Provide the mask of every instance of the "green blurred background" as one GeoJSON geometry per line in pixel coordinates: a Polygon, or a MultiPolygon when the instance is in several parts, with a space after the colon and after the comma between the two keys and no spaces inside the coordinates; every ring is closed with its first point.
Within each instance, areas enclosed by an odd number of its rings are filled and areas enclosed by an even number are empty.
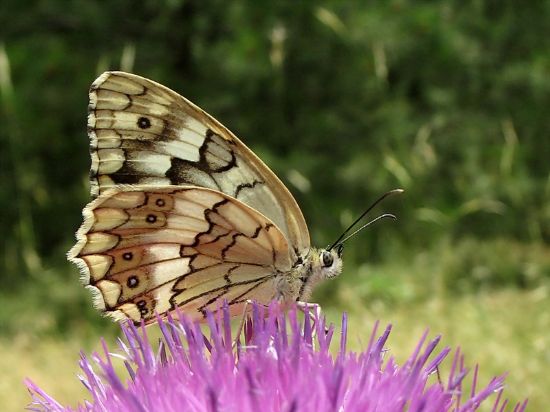
{"type": "Polygon", "coordinates": [[[78,350],[97,347],[100,335],[113,339],[117,328],[96,313],[78,281],[78,271],[64,260],[89,197],[88,172],[90,164],[86,131],[87,88],[103,70],[120,69],[148,77],[184,95],[221,121],[245,142],[283,179],[298,200],[309,224],[313,245],[326,246],[373,200],[388,189],[403,187],[405,194],[387,201],[377,210],[397,213],[399,221],[379,223],[346,244],[344,275],[318,289],[315,298],[335,321],[340,310],[349,311],[358,350],[365,343],[374,319],[395,323],[392,353],[404,359],[425,328],[444,335],[444,344],[463,347],[471,364],[479,361],[484,379],[509,370],[507,394],[515,401],[530,396],[532,411],[549,404],[550,328],[550,1],[462,1],[418,2],[399,0],[373,2],[345,1],[143,1],[36,1],[2,0],[0,7],[0,297],[0,349],[12,355],[1,360],[0,398],[8,405],[24,406],[28,398],[20,379],[28,375],[62,401],[73,404],[84,395],[76,378],[78,350]]]}

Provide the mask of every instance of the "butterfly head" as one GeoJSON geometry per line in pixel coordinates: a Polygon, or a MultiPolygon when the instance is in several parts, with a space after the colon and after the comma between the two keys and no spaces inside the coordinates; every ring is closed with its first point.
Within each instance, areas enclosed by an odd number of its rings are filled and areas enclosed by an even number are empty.
{"type": "Polygon", "coordinates": [[[312,258],[312,269],[318,279],[320,280],[333,278],[339,275],[342,271],[343,264],[342,257],[343,245],[339,245],[339,247],[328,249],[319,249],[317,254],[312,258]]]}

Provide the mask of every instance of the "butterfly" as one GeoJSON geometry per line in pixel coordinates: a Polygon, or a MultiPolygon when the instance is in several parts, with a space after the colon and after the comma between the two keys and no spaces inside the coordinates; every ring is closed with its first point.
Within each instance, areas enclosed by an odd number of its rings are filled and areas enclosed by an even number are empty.
{"type": "Polygon", "coordinates": [[[68,252],[68,258],[80,268],[83,284],[92,291],[94,306],[114,319],[150,323],[156,319],[156,314],[165,314],[178,308],[192,318],[201,319],[207,310],[214,311],[225,301],[232,315],[239,315],[249,299],[265,305],[275,298],[286,303],[308,301],[314,286],[322,280],[337,277],[342,271],[343,234],[332,246],[323,249],[311,247],[307,225],[296,200],[273,172],[231,132],[206,112],[172,90],[146,78],[123,72],[105,72],[94,81],[89,92],[88,131],[92,164],[90,173],[92,200],[83,210],[84,221],[77,233],[77,244],[68,252]]]}

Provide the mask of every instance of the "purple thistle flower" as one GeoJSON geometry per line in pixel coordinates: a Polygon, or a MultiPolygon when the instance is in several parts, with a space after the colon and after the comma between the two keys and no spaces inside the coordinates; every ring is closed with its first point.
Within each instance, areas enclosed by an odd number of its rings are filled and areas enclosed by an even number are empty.
{"type": "MultiPolygon", "coordinates": [[[[391,356],[387,359],[385,347],[391,325],[377,338],[377,323],[373,329],[367,349],[358,354],[346,350],[347,320],[345,313],[342,318],[340,341],[337,354],[333,356],[329,350],[334,334],[333,326],[326,328],[324,318],[311,322],[307,315],[300,324],[295,308],[285,313],[276,303],[268,309],[258,306],[253,307],[252,315],[236,345],[232,336],[227,307],[215,314],[206,315],[210,337],[206,337],[198,324],[193,323],[180,313],[163,321],[159,317],[158,324],[162,334],[158,349],[154,350],[148,340],[145,328],[126,323],[121,326],[125,339],[118,342],[122,355],[111,354],[103,341],[103,356],[95,353],[90,358],[81,353],[80,366],[83,372],[81,379],[93,398],[74,409],[64,407],[28,379],[26,383],[33,400],[28,409],[34,411],[190,411],[220,412],[225,411],[385,411],[390,412],[473,411],[492,394],[497,393],[492,411],[502,411],[507,405],[506,401],[501,402],[504,376],[493,378],[484,388],[477,390],[477,366],[474,371],[472,390],[466,394],[461,388],[467,373],[460,350],[455,352],[447,383],[438,380],[440,366],[451,351],[448,347],[433,355],[440,337],[426,343],[427,332],[421,339],[413,353],[403,366],[399,367],[391,356]],[[115,371],[113,364],[116,358],[122,358],[128,374],[124,383],[115,371]]],[[[514,412],[523,412],[526,406],[525,402],[515,406],[514,412]]]]}

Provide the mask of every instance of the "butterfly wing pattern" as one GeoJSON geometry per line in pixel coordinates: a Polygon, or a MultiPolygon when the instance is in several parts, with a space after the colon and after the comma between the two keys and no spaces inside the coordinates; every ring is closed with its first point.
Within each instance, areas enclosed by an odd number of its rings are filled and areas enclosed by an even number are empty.
{"type": "Polygon", "coordinates": [[[268,217],[281,229],[292,245],[301,250],[309,248],[309,233],[303,216],[296,202],[288,190],[276,176],[261,160],[224,126],[198,107],[173,91],[153,81],[131,74],[120,72],[106,72],[91,85],[88,125],[91,147],[92,166],[91,171],[92,196],[95,196],[111,187],[122,184],[160,187],[168,185],[192,185],[213,189],[234,197],[268,217]]]}
{"type": "Polygon", "coordinates": [[[288,190],[269,168],[232,133],[208,114],[172,90],[145,78],[122,72],[105,72],[91,85],[88,124],[92,162],[90,173],[93,201],[83,209],[84,222],[77,233],[77,243],[68,254],[70,260],[79,266],[84,284],[93,291],[95,307],[116,319],[151,322],[157,313],[163,314],[178,307],[191,316],[202,317],[206,308],[214,311],[222,299],[228,302],[233,314],[238,314],[247,298],[267,303],[274,298],[297,300],[306,289],[305,275],[311,274],[310,243],[308,229],[298,205],[288,190]]]}

